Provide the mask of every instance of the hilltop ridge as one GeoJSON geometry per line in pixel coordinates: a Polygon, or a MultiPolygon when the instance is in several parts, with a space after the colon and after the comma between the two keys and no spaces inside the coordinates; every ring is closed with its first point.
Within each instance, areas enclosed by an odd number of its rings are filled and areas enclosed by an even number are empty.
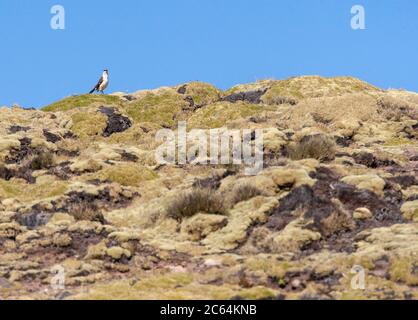
{"type": "Polygon", "coordinates": [[[105,95],[84,95],[68,97],[36,111],[19,108],[0,108],[0,298],[133,299],[307,299],[311,298],[356,299],[418,299],[418,280],[416,256],[418,249],[418,94],[400,90],[383,90],[352,77],[323,78],[316,75],[279,80],[265,80],[236,86],[224,91],[208,83],[194,82],[151,90],[105,95]],[[179,121],[186,121],[188,130],[220,128],[262,130],[264,138],[264,169],[255,176],[247,176],[242,165],[164,165],[156,161],[155,152],[161,144],[155,137],[160,129],[177,130],[179,121]],[[65,290],[50,290],[51,269],[57,265],[65,270],[65,290]],[[360,266],[368,275],[364,291],[352,288],[350,274],[355,266],[360,266]]]}

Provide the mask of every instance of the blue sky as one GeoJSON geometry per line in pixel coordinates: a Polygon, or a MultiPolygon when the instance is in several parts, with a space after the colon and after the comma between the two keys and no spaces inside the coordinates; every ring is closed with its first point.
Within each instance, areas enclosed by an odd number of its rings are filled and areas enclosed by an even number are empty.
{"type": "Polygon", "coordinates": [[[265,78],[281,79],[299,75],[319,74],[325,76],[348,75],[355,76],[384,88],[403,88],[418,92],[418,2],[411,0],[150,0],[124,0],[118,1],[96,0],[0,0],[0,105],[19,104],[26,107],[40,107],[69,95],[85,93],[93,86],[104,68],[110,69],[111,83],[108,91],[132,91],[198,80],[212,83],[221,88],[265,78]],[[366,30],[351,30],[351,6],[362,4],[366,11],[366,30]],[[66,12],[66,30],[51,30],[51,7],[56,4],[64,6],[66,12]]]}

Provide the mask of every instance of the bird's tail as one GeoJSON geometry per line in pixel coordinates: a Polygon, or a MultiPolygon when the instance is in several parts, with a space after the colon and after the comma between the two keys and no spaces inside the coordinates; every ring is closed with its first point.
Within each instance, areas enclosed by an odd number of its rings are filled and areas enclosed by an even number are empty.
{"type": "Polygon", "coordinates": [[[93,88],[89,93],[89,94],[93,94],[95,92],[96,88],[93,88]]]}

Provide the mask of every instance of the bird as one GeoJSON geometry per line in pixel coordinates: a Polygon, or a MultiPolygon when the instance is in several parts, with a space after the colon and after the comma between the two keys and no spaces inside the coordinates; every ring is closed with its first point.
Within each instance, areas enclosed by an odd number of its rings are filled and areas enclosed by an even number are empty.
{"type": "Polygon", "coordinates": [[[100,92],[103,94],[104,94],[104,90],[108,87],[109,81],[109,73],[107,69],[105,69],[101,77],[96,85],[89,93],[89,94],[93,94],[95,91],[100,92]]]}

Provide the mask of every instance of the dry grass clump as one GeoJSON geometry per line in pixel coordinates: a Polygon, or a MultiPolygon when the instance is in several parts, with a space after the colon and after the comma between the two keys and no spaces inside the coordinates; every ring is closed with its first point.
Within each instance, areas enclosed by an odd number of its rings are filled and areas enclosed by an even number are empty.
{"type": "Polygon", "coordinates": [[[47,169],[51,168],[55,163],[55,157],[53,153],[49,151],[44,151],[40,153],[35,155],[30,156],[27,160],[27,167],[34,171],[40,170],[47,169]]]}
{"type": "Polygon", "coordinates": [[[321,225],[320,230],[322,234],[326,237],[336,234],[342,231],[352,230],[354,226],[354,222],[350,217],[345,211],[340,210],[335,212],[334,212],[329,216],[321,221],[321,225]]]}
{"type": "Polygon", "coordinates": [[[102,213],[95,205],[88,203],[83,202],[79,202],[77,203],[72,203],[68,209],[69,213],[78,221],[91,221],[104,223],[105,221],[104,217],[102,213]]]}
{"type": "Polygon", "coordinates": [[[298,104],[298,100],[295,99],[290,97],[278,96],[273,96],[268,100],[268,104],[276,105],[280,105],[287,104],[294,106],[298,104]]]}
{"type": "Polygon", "coordinates": [[[244,184],[241,184],[234,187],[232,191],[232,194],[229,201],[232,208],[235,204],[249,200],[258,196],[260,196],[264,195],[264,192],[258,188],[248,183],[244,184]]]}
{"type": "Polygon", "coordinates": [[[224,200],[220,193],[211,189],[207,188],[204,189],[200,188],[196,188],[191,191],[185,194],[181,195],[175,200],[167,206],[167,215],[171,218],[178,220],[191,217],[199,213],[220,214],[226,214],[227,211],[224,205],[224,200]]]}
{"type": "Polygon", "coordinates": [[[341,128],[352,123],[375,121],[380,121],[381,117],[377,111],[378,110],[377,99],[373,96],[362,93],[356,93],[354,94],[346,94],[341,96],[331,97],[312,98],[303,100],[298,103],[297,108],[291,108],[281,116],[281,121],[290,128],[294,130],[299,130],[307,126],[318,126],[317,119],[321,125],[326,125],[326,130],[332,130],[341,128]]]}
{"type": "Polygon", "coordinates": [[[296,160],[308,159],[313,158],[322,161],[330,161],[335,159],[335,155],[337,146],[334,138],[324,134],[317,134],[315,135],[305,136],[300,142],[289,145],[288,150],[288,154],[291,159],[296,160]]]}
{"type": "Polygon", "coordinates": [[[418,119],[418,110],[411,106],[412,105],[405,100],[389,96],[385,96],[378,100],[378,104],[379,108],[378,111],[385,119],[393,121],[401,121],[404,116],[415,119],[418,119]]]}

